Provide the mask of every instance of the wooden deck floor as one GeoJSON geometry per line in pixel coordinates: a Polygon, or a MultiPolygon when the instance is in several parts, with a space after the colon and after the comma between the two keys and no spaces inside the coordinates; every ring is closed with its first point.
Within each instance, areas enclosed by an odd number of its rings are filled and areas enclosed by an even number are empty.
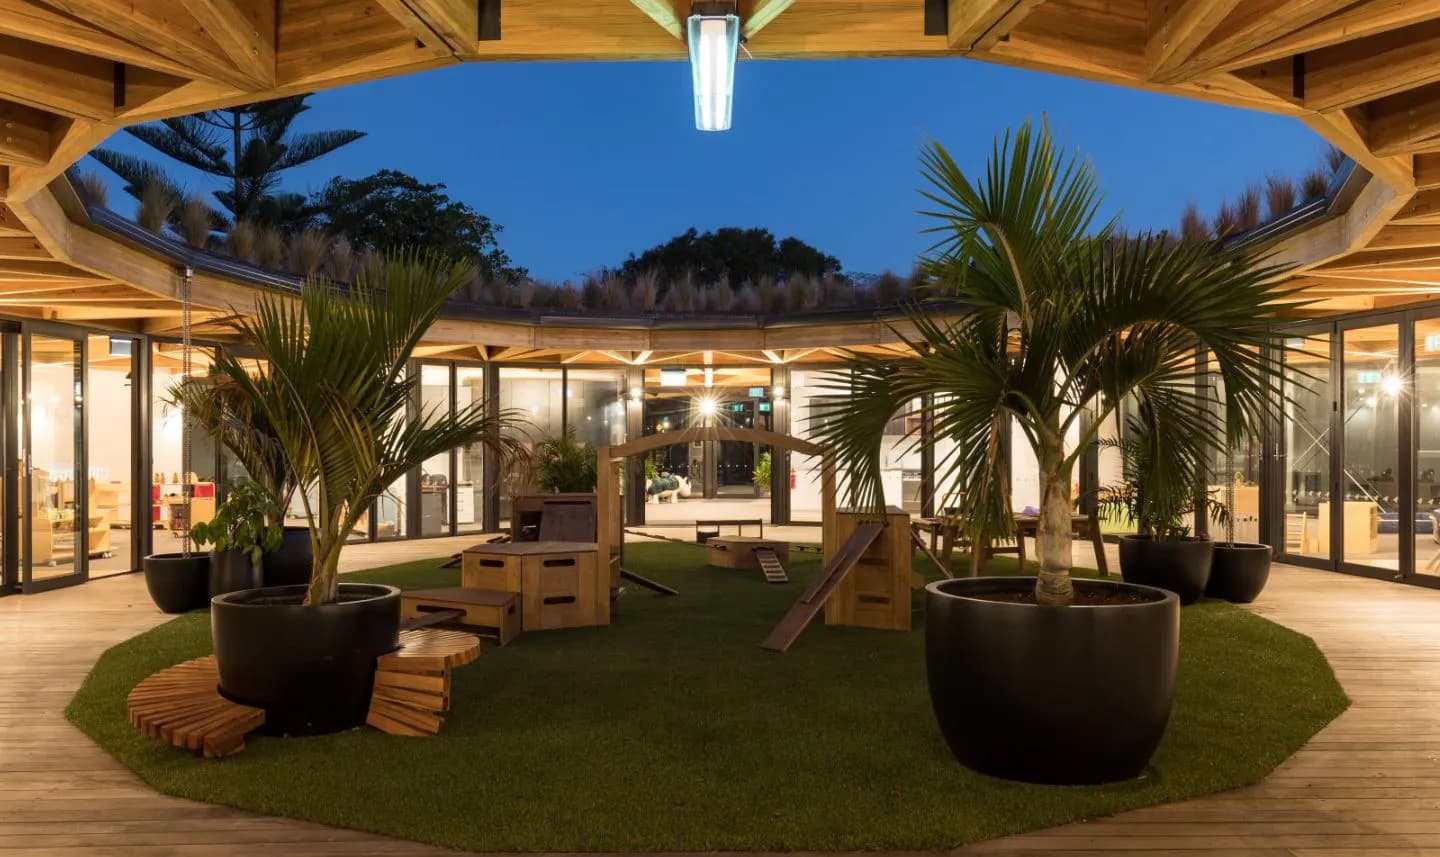
{"type": "MultiPolygon", "coordinates": [[[[1118,852],[1136,856],[1215,854],[1230,857],[1385,857],[1440,854],[1440,645],[1440,592],[1282,566],[1255,610],[1314,637],[1325,651],[1355,705],[1264,782],[1252,788],[978,845],[963,853],[1081,855],[1118,852]]],[[[62,709],[101,650],[164,620],[150,605],[141,578],[132,574],[38,596],[0,598],[0,833],[0,855],[196,855],[384,855],[388,857],[451,853],[403,842],[165,797],[152,792],[63,719],[62,709]]],[[[447,541],[365,546],[347,552],[347,566],[367,566],[452,552],[456,548],[447,541]]]]}

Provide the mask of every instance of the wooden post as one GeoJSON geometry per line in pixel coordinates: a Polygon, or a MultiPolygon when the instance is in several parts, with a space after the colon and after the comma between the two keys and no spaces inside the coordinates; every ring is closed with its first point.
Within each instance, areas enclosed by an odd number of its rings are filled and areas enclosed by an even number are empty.
{"type": "Polygon", "coordinates": [[[618,548],[612,541],[614,537],[611,524],[612,517],[620,501],[614,465],[610,452],[610,446],[596,447],[596,537],[598,561],[609,568],[611,553],[618,548]]]}
{"type": "Polygon", "coordinates": [[[822,533],[822,565],[833,557],[839,546],[838,522],[837,518],[836,477],[834,456],[828,453],[822,456],[821,467],[822,533]]]}

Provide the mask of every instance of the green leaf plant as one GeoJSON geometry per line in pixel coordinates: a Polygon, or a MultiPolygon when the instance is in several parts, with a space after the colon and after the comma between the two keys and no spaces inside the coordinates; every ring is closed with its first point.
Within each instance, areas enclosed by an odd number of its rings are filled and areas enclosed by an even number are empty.
{"type": "Polygon", "coordinates": [[[961,318],[932,314],[926,303],[912,303],[894,331],[917,356],[900,360],[854,354],[852,367],[825,383],[832,391],[812,413],[812,439],[833,448],[849,504],[876,512],[883,507],[880,447],[891,417],[917,399],[936,449],[936,484],[957,486],[940,506],[957,508],[965,535],[979,545],[1014,533],[1005,438],[1010,435],[1033,450],[1041,482],[1036,601],[1060,606],[1072,602],[1071,557],[1072,473],[1119,402],[1132,395],[1147,404],[1158,436],[1167,439],[1155,466],[1172,470],[1194,466],[1198,452],[1225,448],[1255,429],[1282,395],[1281,357],[1286,346],[1273,321],[1298,307],[1295,288],[1281,281],[1287,271],[1235,243],[1178,242],[1163,233],[1118,237],[1113,222],[1099,222],[1100,191],[1091,165],[1061,151],[1044,125],[1027,124],[997,140],[983,172],[972,179],[938,143],[921,153],[921,171],[934,244],[922,262],[936,294],[969,306],[961,318]],[[1207,354],[1211,373],[1223,380],[1224,419],[1214,415],[1205,399],[1214,395],[1196,375],[1198,354],[1207,354]]]}

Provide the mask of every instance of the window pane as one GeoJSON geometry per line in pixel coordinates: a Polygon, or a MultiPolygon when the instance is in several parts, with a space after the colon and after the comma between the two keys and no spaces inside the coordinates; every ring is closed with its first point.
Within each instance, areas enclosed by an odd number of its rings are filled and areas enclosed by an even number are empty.
{"type": "MultiPolygon", "coordinates": [[[[1398,571],[1399,506],[1397,477],[1398,465],[1398,398],[1404,387],[1398,372],[1398,325],[1385,325],[1344,331],[1342,335],[1343,353],[1343,413],[1344,463],[1341,479],[1343,502],[1340,521],[1344,560],[1398,571]]],[[[1322,520],[1327,508],[1322,504],[1322,520]]]]}

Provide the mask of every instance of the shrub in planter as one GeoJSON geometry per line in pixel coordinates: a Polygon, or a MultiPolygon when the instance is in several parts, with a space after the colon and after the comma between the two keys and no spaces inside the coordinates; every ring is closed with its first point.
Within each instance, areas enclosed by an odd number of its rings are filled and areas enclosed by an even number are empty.
{"type": "Polygon", "coordinates": [[[1235,543],[1234,535],[1235,487],[1243,481],[1243,473],[1237,472],[1233,480],[1227,480],[1224,491],[1226,539],[1215,546],[1210,579],[1206,588],[1206,596],[1238,603],[1250,603],[1256,599],[1268,581],[1272,557],[1271,546],[1259,544],[1235,543]]]}
{"type": "Polygon", "coordinates": [[[1121,236],[1097,217],[1099,193],[1089,164],[1063,154],[1045,129],[1027,125],[997,144],[984,172],[975,183],[937,143],[922,156],[934,250],[923,266],[929,291],[970,308],[961,319],[929,314],[926,302],[910,305],[906,324],[894,330],[913,358],[860,357],[822,383],[828,395],[811,399],[811,438],[832,450],[852,507],[883,510],[882,446],[897,415],[918,416],[933,427],[913,442],[945,445],[935,480],[956,486],[951,500],[970,542],[982,545],[1014,533],[1007,454],[1012,429],[1032,451],[1039,478],[1038,575],[1003,585],[984,578],[941,583],[927,595],[926,631],[936,717],[959,762],[1002,776],[1058,782],[1094,782],[1131,776],[1144,765],[1163,727],[1171,699],[1178,601],[1133,583],[1081,583],[1070,578],[1074,464],[1126,401],[1148,406],[1161,443],[1154,446],[1159,472],[1194,476],[1205,457],[1264,419],[1286,347],[1272,320],[1297,306],[1279,268],[1267,265],[1242,246],[1173,241],[1163,235],[1121,236]],[[1076,676],[1093,675],[1098,696],[1117,693],[1116,709],[1075,689],[1076,676]],[[1196,374],[1196,354],[1208,351],[1211,373],[1196,374]],[[1213,397],[1224,397],[1224,425],[1211,406],[1213,397]],[[1071,654],[1094,656],[1083,672],[1071,654]],[[1114,733],[1136,728],[1133,743],[1114,733]],[[1108,752],[1088,752],[1093,741],[1108,752]]]}
{"type": "Polygon", "coordinates": [[[596,483],[596,455],[593,449],[576,441],[573,430],[568,430],[564,434],[544,439],[537,446],[534,453],[534,466],[537,486],[543,493],[585,493],[594,491],[596,483]]]}
{"type": "Polygon", "coordinates": [[[364,267],[342,291],[319,279],[303,283],[299,298],[259,295],[253,312],[235,314],[229,325],[258,352],[258,362],[219,351],[211,369],[218,380],[209,389],[224,391],[226,414],[250,414],[268,430],[263,448],[276,450],[302,506],[314,557],[308,585],[235,592],[212,601],[212,630],[223,693],[267,708],[267,727],[292,732],[319,732],[347,728],[362,723],[378,655],[394,647],[399,623],[398,596],[391,588],[339,583],[338,568],[341,551],[360,517],[389,485],[428,459],[469,443],[489,446],[506,466],[526,454],[518,438],[525,431],[509,411],[493,416],[483,400],[454,411],[433,409],[407,420],[407,404],[418,395],[419,376],[407,368],[416,345],[435,320],[443,303],[471,275],[468,265],[417,254],[401,254],[364,267]],[[332,701],[333,714],[318,714],[324,696],[332,701]]]}
{"type": "Polygon", "coordinates": [[[1125,581],[1164,588],[1176,593],[1182,605],[1195,602],[1204,594],[1211,571],[1213,546],[1209,540],[1192,538],[1183,518],[1209,512],[1218,520],[1229,520],[1224,509],[1209,496],[1205,482],[1204,454],[1210,449],[1204,440],[1221,437],[1217,426],[1201,421],[1198,436],[1187,436],[1172,424],[1176,419],[1163,414],[1163,405],[1143,398],[1125,423],[1122,439],[1104,439],[1101,444],[1120,451],[1125,482],[1109,488],[1101,500],[1112,516],[1136,525],[1137,533],[1120,537],[1120,569],[1125,581]]]}
{"type": "Polygon", "coordinates": [[[773,459],[771,451],[761,453],[758,463],[753,471],[752,481],[759,494],[768,496],[772,487],[772,471],[773,459]]]}
{"type": "Polygon", "coordinates": [[[243,479],[230,487],[225,501],[218,507],[212,520],[193,524],[189,534],[198,546],[212,545],[209,588],[211,597],[231,592],[259,587],[262,581],[264,555],[280,547],[282,536],[281,527],[270,522],[279,516],[277,504],[257,482],[243,479]]]}

